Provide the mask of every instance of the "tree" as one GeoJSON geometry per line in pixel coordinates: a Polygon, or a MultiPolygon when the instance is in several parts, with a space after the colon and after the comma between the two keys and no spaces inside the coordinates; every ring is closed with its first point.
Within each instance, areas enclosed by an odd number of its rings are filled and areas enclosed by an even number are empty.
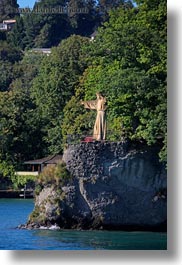
{"type": "Polygon", "coordinates": [[[13,80],[11,84],[11,88],[14,89],[14,85],[17,81],[17,79],[19,79],[22,85],[22,88],[29,93],[32,85],[33,80],[36,76],[41,63],[45,55],[37,53],[33,53],[32,51],[27,51],[29,52],[25,52],[23,58],[15,64],[13,66],[13,73],[12,71],[13,76],[13,80]]]}
{"type": "Polygon", "coordinates": [[[8,44],[7,43],[6,41],[0,41],[0,91],[7,91],[9,88],[9,86],[13,79],[13,65],[18,61],[21,59],[22,55],[21,51],[19,49],[15,48],[8,44]]]}
{"type": "Polygon", "coordinates": [[[27,50],[33,47],[34,47],[34,41],[36,36],[38,35],[42,25],[36,22],[37,19],[36,14],[32,14],[30,13],[24,17],[24,21],[25,33],[24,44],[27,50]]]}
{"type": "Polygon", "coordinates": [[[17,4],[17,0],[0,0],[0,23],[3,20],[11,18],[14,18],[17,13],[17,10],[16,9],[20,6],[17,4]]]}
{"type": "Polygon", "coordinates": [[[93,32],[95,28],[98,25],[99,21],[98,14],[96,10],[96,1],[92,0],[84,1],[86,0],[71,0],[69,1],[68,2],[68,20],[70,24],[71,28],[71,32],[74,34],[85,36],[90,36],[93,32]],[[79,12],[79,10],[83,10],[83,12],[79,12]]]}
{"type": "Polygon", "coordinates": [[[23,50],[25,47],[25,31],[24,22],[22,17],[16,17],[16,22],[13,28],[7,35],[7,39],[9,43],[13,46],[23,50]]]}
{"type": "MultiPolygon", "coordinates": [[[[119,139],[124,136],[134,140],[145,141],[148,145],[157,144],[162,147],[163,154],[166,152],[162,142],[165,143],[166,127],[166,1],[155,1],[155,3],[145,0],[138,7],[130,8],[123,6],[117,9],[110,11],[110,19],[99,29],[98,34],[94,42],[91,42],[87,51],[90,55],[89,63],[90,65],[84,74],[84,79],[78,89],[86,100],[95,98],[95,92],[102,91],[106,94],[108,101],[108,126],[114,134],[110,135],[112,139],[119,139]]],[[[69,126],[74,127],[73,123],[69,126]]]]}
{"type": "Polygon", "coordinates": [[[74,93],[74,88],[79,82],[79,78],[83,72],[86,67],[85,59],[86,57],[82,49],[83,46],[88,43],[88,39],[83,37],[77,36],[72,36],[66,40],[63,40],[59,46],[52,49],[52,53],[49,57],[45,57],[41,64],[38,75],[34,80],[31,90],[31,95],[36,105],[36,110],[38,114],[42,121],[42,131],[44,135],[44,139],[45,143],[49,145],[49,151],[53,153],[59,153],[62,149],[62,142],[61,127],[63,116],[63,109],[66,103],[71,97],[74,93]]]}
{"type": "MultiPolygon", "coordinates": [[[[17,21],[12,31],[7,33],[8,40],[11,44],[26,50],[35,47],[48,47],[57,46],[61,40],[65,39],[73,34],[84,36],[90,36],[102,22],[107,20],[109,10],[118,7],[119,5],[123,5],[131,6],[130,2],[121,0],[113,1],[109,1],[83,0],[43,0],[35,3],[33,12],[30,11],[26,14],[20,17],[16,10],[17,6],[15,0],[12,1],[10,6],[9,0],[0,0],[4,3],[2,6],[2,12],[8,13],[8,9],[14,8],[9,17],[15,18],[17,21]],[[63,12],[59,13],[59,8],[62,8],[63,12]],[[85,11],[81,12],[80,13],[81,9],[85,11]]],[[[7,36],[1,34],[3,39],[7,36]]]]}
{"type": "Polygon", "coordinates": [[[80,99],[80,95],[76,95],[71,98],[66,105],[63,110],[64,116],[61,128],[62,129],[63,141],[63,146],[67,143],[77,143],[81,140],[84,135],[88,134],[88,132],[92,135],[93,128],[95,119],[95,113],[90,111],[86,111],[80,103],[81,97],[80,99]]]}
{"type": "Polygon", "coordinates": [[[22,53],[20,49],[12,46],[5,41],[0,41],[0,60],[7,61],[13,63],[14,63],[18,61],[22,58],[22,53]]]}
{"type": "MultiPolygon", "coordinates": [[[[80,104],[80,100],[88,100],[95,99],[95,93],[99,91],[103,92],[107,98],[108,107],[107,111],[108,131],[109,129],[108,139],[116,141],[127,139],[143,142],[149,145],[158,145],[161,149],[160,156],[163,162],[166,158],[166,129],[167,125],[166,112],[166,1],[153,1],[144,0],[138,2],[138,6],[134,7],[123,5],[110,11],[108,20],[98,30],[98,34],[92,43],[88,38],[74,35],[60,42],[59,46],[52,48],[50,56],[35,54],[31,51],[26,51],[27,47],[53,45],[49,42],[55,23],[61,19],[57,26],[61,32],[61,25],[70,25],[71,17],[63,18],[50,15],[36,17],[32,14],[17,19],[17,35],[24,24],[25,30],[24,45],[25,49],[23,57],[21,51],[4,41],[0,43],[0,149],[0,161],[6,160],[8,166],[15,165],[27,159],[34,159],[52,153],[52,154],[61,153],[68,134],[79,134],[83,135],[92,133],[96,113],[85,110],[80,104]]],[[[84,23],[78,21],[85,15],[72,17],[78,23],[66,28],[67,32],[55,34],[54,43],[63,37],[74,28],[78,31],[84,23]]],[[[22,42],[14,36],[15,45],[20,46],[22,42]]],[[[49,6],[50,0],[39,2],[49,6]]],[[[61,2],[52,0],[53,5],[61,2]]],[[[92,1],[86,1],[91,3],[90,15],[92,10],[92,1]]]]}
{"type": "Polygon", "coordinates": [[[42,154],[42,149],[41,147],[42,143],[41,130],[40,132],[41,122],[40,118],[34,113],[35,107],[26,91],[21,88],[22,84],[18,81],[14,87],[15,89],[8,92],[0,93],[0,119],[1,123],[0,134],[2,136],[3,144],[1,152],[2,157],[7,160],[7,158],[10,159],[15,166],[25,160],[34,155],[38,156],[42,154]]]}
{"type": "Polygon", "coordinates": [[[41,30],[40,29],[40,33],[35,39],[35,47],[46,48],[51,47],[50,36],[49,38],[50,32],[50,27],[52,27],[48,24],[45,24],[41,30]]]}
{"type": "Polygon", "coordinates": [[[0,89],[1,93],[3,91],[7,91],[11,82],[12,82],[13,78],[12,72],[12,68],[13,68],[11,63],[9,62],[5,62],[1,60],[0,61],[0,89]]]}
{"type": "Polygon", "coordinates": [[[113,9],[117,8],[121,6],[124,6],[128,8],[132,8],[133,6],[132,1],[120,0],[101,0],[97,1],[98,10],[100,14],[100,18],[102,22],[106,22],[109,18],[109,12],[113,9]]]}
{"type": "Polygon", "coordinates": [[[31,26],[29,23],[26,23],[26,20],[30,18],[26,17],[25,18],[25,22],[27,25],[27,39],[29,39],[29,35],[31,39],[28,43],[32,43],[32,47],[43,47],[43,45],[49,46],[50,47],[58,45],[61,40],[64,39],[69,36],[70,33],[68,24],[66,14],[60,14],[56,12],[54,14],[54,9],[58,6],[64,7],[67,1],[63,0],[56,0],[52,1],[48,0],[42,0],[42,1],[35,3],[34,7],[35,11],[38,10],[42,10],[42,13],[39,14],[35,13],[37,14],[32,13],[31,16],[32,25],[33,25],[32,29],[30,32],[31,26]],[[49,12],[45,11],[48,10],[49,12]],[[32,35],[33,38],[31,38],[32,35]]]}

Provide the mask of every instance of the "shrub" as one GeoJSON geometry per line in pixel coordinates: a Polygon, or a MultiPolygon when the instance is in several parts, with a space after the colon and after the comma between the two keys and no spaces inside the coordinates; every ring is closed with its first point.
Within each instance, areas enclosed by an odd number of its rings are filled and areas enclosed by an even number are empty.
{"type": "Polygon", "coordinates": [[[48,185],[52,185],[52,184],[57,186],[62,185],[64,185],[70,178],[71,180],[71,176],[69,172],[66,168],[66,165],[62,160],[59,164],[55,165],[49,165],[45,167],[40,175],[39,174],[38,180],[38,184],[41,185],[45,186],[48,185]]]}

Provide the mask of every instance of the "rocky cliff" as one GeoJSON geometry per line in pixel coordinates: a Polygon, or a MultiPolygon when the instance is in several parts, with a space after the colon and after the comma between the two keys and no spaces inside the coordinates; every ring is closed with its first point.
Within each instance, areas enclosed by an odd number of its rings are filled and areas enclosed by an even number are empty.
{"type": "Polygon", "coordinates": [[[58,187],[50,184],[43,188],[39,195],[36,197],[34,213],[33,211],[26,226],[30,228],[39,227],[43,225],[49,226],[55,224],[59,227],[64,228],[97,229],[155,229],[163,227],[166,222],[166,210],[167,206],[166,193],[167,184],[165,167],[159,162],[156,148],[141,148],[132,146],[126,143],[109,143],[83,143],[68,147],[63,156],[66,166],[72,177],[58,187]]]}

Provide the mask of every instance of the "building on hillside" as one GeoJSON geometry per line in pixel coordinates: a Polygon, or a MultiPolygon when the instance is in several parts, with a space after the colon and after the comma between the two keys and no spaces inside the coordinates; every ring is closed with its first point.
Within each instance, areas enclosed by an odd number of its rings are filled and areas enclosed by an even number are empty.
{"type": "Polygon", "coordinates": [[[16,20],[10,19],[8,20],[3,20],[3,23],[0,23],[0,30],[3,31],[10,31],[12,29],[16,22],[16,20]]]}
{"type": "Polygon", "coordinates": [[[34,48],[30,51],[33,53],[35,53],[46,54],[48,57],[51,53],[51,49],[49,48],[34,48]]]}
{"type": "Polygon", "coordinates": [[[62,160],[62,156],[60,155],[50,155],[50,156],[43,158],[35,160],[32,160],[24,162],[24,166],[25,164],[27,168],[27,171],[19,171],[15,173],[18,175],[23,176],[32,175],[37,176],[42,172],[43,168],[49,165],[56,165],[62,160]]]}

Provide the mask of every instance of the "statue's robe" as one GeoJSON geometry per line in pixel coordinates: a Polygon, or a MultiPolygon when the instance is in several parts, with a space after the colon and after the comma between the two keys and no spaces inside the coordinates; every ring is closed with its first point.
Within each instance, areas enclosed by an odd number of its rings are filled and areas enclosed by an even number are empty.
{"type": "Polygon", "coordinates": [[[93,138],[94,139],[98,141],[105,140],[106,138],[106,116],[105,112],[106,108],[105,103],[106,103],[106,99],[104,97],[101,99],[99,99],[91,101],[83,101],[84,107],[90,109],[97,110],[97,115],[94,127],[93,138]]]}

